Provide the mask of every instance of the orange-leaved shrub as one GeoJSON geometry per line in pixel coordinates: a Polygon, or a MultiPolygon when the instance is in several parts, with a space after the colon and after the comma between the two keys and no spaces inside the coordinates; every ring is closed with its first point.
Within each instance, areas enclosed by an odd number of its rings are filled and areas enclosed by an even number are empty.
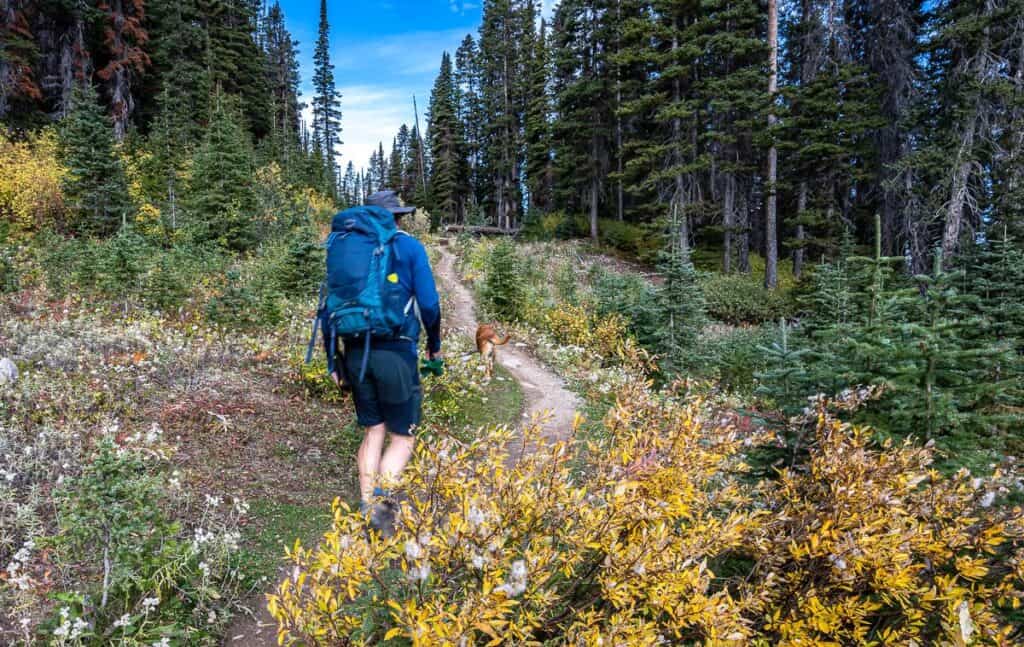
{"type": "Polygon", "coordinates": [[[770,481],[753,483],[742,457],[763,438],[731,428],[698,399],[678,399],[636,380],[623,387],[596,440],[548,441],[535,424],[522,432],[494,427],[467,444],[448,438],[422,443],[403,483],[404,499],[395,536],[384,540],[370,530],[364,517],[335,501],[333,527],[314,548],[297,544],[289,553],[293,569],[269,601],[284,645],[401,644],[426,645],[525,644],[609,645],[698,644],[713,645],[1012,644],[1016,637],[1005,611],[1021,602],[1021,511],[998,511],[966,475],[947,480],[927,469],[931,450],[908,446],[871,448],[867,431],[840,424],[821,411],[809,462],[770,481]]]}

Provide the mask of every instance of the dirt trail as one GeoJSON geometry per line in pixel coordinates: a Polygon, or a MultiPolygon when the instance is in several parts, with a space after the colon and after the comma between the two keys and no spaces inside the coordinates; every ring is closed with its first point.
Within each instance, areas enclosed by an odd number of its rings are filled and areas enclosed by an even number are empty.
{"type": "MultiPolygon", "coordinates": [[[[575,413],[581,405],[577,396],[568,390],[562,380],[521,347],[512,344],[498,348],[497,359],[521,385],[525,401],[524,422],[528,422],[535,415],[544,417],[543,429],[548,439],[563,439],[569,435],[575,413]]],[[[445,318],[450,331],[474,337],[477,325],[473,296],[457,275],[453,254],[441,247],[441,260],[434,269],[443,295],[448,296],[445,318]]],[[[262,595],[251,600],[253,615],[239,614],[225,636],[222,644],[226,646],[271,647],[277,645],[277,624],[267,609],[262,595]]],[[[515,459],[519,454],[510,457],[515,459]]]]}
{"type": "MultiPolygon", "coordinates": [[[[570,434],[575,412],[582,406],[577,396],[567,389],[564,381],[522,348],[514,343],[498,348],[497,361],[505,367],[521,385],[525,397],[526,409],[524,416],[527,420],[536,414],[546,416],[543,429],[549,439],[564,439],[570,434]]],[[[478,324],[475,314],[474,300],[469,290],[458,277],[454,256],[442,246],[440,260],[434,270],[442,285],[441,292],[450,296],[450,312],[445,315],[449,322],[455,322],[453,329],[473,338],[478,324]]]]}

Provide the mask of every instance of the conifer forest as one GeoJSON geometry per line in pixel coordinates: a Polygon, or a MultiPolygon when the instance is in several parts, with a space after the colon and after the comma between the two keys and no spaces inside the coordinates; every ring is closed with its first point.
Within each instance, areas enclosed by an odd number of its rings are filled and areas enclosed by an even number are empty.
{"type": "Polygon", "coordinates": [[[13,646],[670,645],[749,646],[1024,645],[1024,0],[397,0],[375,3],[281,0],[0,0],[0,644],[13,646]],[[336,330],[332,249],[385,192],[411,208],[373,254],[389,261],[364,317],[405,280],[402,244],[423,250],[439,295],[441,352],[435,351],[421,274],[402,315],[424,340],[363,331],[369,356],[399,339],[413,342],[407,401],[422,409],[410,437],[394,434],[366,477],[374,424],[396,401],[370,359],[381,416],[357,409],[367,374],[334,366],[357,343],[336,330]],[[407,439],[413,456],[391,473],[389,455],[407,439]]]}

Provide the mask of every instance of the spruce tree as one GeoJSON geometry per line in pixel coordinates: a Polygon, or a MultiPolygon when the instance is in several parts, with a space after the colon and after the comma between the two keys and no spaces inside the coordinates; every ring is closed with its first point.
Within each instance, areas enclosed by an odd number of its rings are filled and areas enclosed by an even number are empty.
{"type": "Polygon", "coordinates": [[[488,188],[486,184],[486,176],[483,170],[483,157],[485,120],[483,110],[482,87],[483,78],[480,63],[480,53],[472,35],[467,35],[455,53],[455,82],[458,98],[458,110],[466,145],[465,153],[469,167],[469,180],[470,190],[468,198],[467,210],[474,212],[487,201],[488,188]]]}
{"type": "Polygon", "coordinates": [[[536,9],[533,2],[516,2],[512,0],[485,0],[483,7],[483,21],[480,32],[479,46],[481,82],[481,103],[484,128],[482,154],[488,205],[495,224],[500,227],[511,228],[517,224],[521,209],[520,169],[523,157],[522,121],[525,108],[522,88],[527,52],[522,51],[520,43],[530,39],[535,28],[536,9]]]}
{"type": "Polygon", "coordinates": [[[318,37],[314,55],[315,69],[313,79],[314,94],[313,101],[313,139],[322,154],[330,186],[334,186],[337,174],[336,163],[336,146],[340,144],[341,122],[340,94],[336,89],[334,75],[334,67],[330,60],[329,25],[327,11],[327,0],[321,0],[318,37]]]}
{"type": "Polygon", "coordinates": [[[611,63],[606,45],[611,27],[611,17],[603,3],[585,2],[581,0],[567,0],[559,5],[555,18],[554,45],[556,98],[558,118],[555,129],[558,188],[561,203],[573,211],[588,213],[590,236],[595,242],[598,238],[598,222],[606,177],[609,171],[612,126],[613,86],[609,72],[611,63]]]}
{"type": "Polygon", "coordinates": [[[543,20],[529,60],[527,78],[528,89],[524,129],[525,140],[527,144],[525,167],[525,182],[529,199],[529,207],[531,211],[546,212],[552,208],[552,191],[553,169],[551,127],[550,121],[552,112],[551,97],[549,86],[551,70],[546,24],[543,20]]]}
{"type": "Polygon", "coordinates": [[[100,107],[95,89],[89,84],[77,84],[72,95],[71,110],[61,124],[60,135],[60,151],[63,164],[67,169],[62,188],[71,215],[67,224],[73,233],[107,236],[117,231],[132,214],[133,209],[130,201],[124,168],[116,150],[111,122],[100,107]]]}
{"type": "Polygon", "coordinates": [[[404,164],[404,184],[400,192],[406,200],[410,200],[421,202],[426,192],[424,181],[425,170],[423,166],[423,141],[419,134],[418,128],[414,126],[410,134],[406,157],[404,164]]]}
{"type": "Polygon", "coordinates": [[[353,162],[349,160],[341,185],[342,189],[339,198],[344,206],[349,207],[359,204],[358,195],[359,191],[358,182],[358,177],[355,170],[353,162]]]}
{"type": "Polygon", "coordinates": [[[239,250],[251,249],[256,243],[255,202],[252,183],[252,176],[254,169],[251,145],[248,134],[241,124],[243,119],[232,98],[219,92],[213,98],[210,123],[203,142],[194,156],[188,203],[191,225],[195,239],[202,241],[214,241],[230,249],[239,250]]]}
{"type": "Polygon", "coordinates": [[[435,82],[430,101],[428,116],[431,152],[430,197],[431,229],[436,230],[444,217],[456,222],[462,222],[469,178],[469,171],[464,152],[464,143],[457,111],[457,97],[455,92],[452,63],[449,55],[446,51],[442,57],[440,72],[435,82]]]}
{"type": "Polygon", "coordinates": [[[149,48],[151,65],[142,80],[144,100],[137,111],[145,130],[155,127],[153,123],[162,118],[170,124],[179,145],[197,144],[202,138],[202,130],[209,118],[210,72],[207,62],[208,35],[198,0],[148,0],[146,7],[146,23],[150,39],[149,48]]]}
{"type": "Polygon", "coordinates": [[[387,184],[388,188],[396,191],[400,191],[402,184],[402,174],[404,162],[404,151],[397,135],[393,140],[391,152],[388,164],[388,177],[387,184]]]}
{"type": "Polygon", "coordinates": [[[266,74],[266,58],[256,41],[257,29],[257,16],[254,4],[248,0],[198,0],[207,33],[206,67],[209,71],[211,87],[220,87],[219,91],[239,98],[239,104],[247,126],[255,139],[260,139],[271,132],[271,95],[266,74]]]}
{"type": "Polygon", "coordinates": [[[270,92],[272,116],[271,155],[282,167],[290,180],[297,179],[293,176],[298,163],[301,110],[305,106],[300,103],[300,79],[297,55],[297,43],[285,27],[284,15],[279,2],[275,1],[262,22],[262,46],[265,52],[267,66],[266,73],[270,92]]]}
{"type": "Polygon", "coordinates": [[[672,372],[681,372],[693,363],[694,348],[707,323],[707,318],[703,295],[699,280],[690,257],[691,252],[688,246],[682,245],[677,235],[680,224],[669,220],[665,245],[659,265],[659,271],[664,280],[657,292],[659,318],[661,322],[659,346],[664,352],[666,361],[663,367],[672,372]]]}

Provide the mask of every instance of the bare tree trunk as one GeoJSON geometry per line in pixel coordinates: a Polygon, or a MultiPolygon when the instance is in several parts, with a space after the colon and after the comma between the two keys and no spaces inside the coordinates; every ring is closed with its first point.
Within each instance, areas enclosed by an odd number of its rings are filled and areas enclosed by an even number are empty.
{"type": "MultiPolygon", "coordinates": [[[[111,107],[115,139],[119,142],[123,141],[128,129],[128,123],[134,108],[134,101],[131,93],[130,80],[130,70],[126,62],[110,65],[111,107]]],[[[118,56],[123,56],[127,46],[124,37],[124,29],[126,18],[122,0],[112,0],[108,10],[111,23],[112,51],[118,56]]],[[[101,70],[99,76],[103,77],[105,71],[101,70]]]]}
{"type": "MultiPolygon", "coordinates": [[[[679,225],[679,233],[678,231],[680,250],[686,251],[689,245],[688,216],[683,206],[685,194],[685,180],[681,172],[677,171],[675,175],[673,192],[671,202],[673,213],[673,217],[678,219],[679,225]]],[[[679,167],[682,163],[681,155],[682,127],[681,119],[677,116],[673,118],[672,124],[674,149],[672,155],[673,164],[679,167]]],[[[677,106],[681,99],[682,93],[680,81],[677,77],[673,82],[673,101],[677,106]]],[[[672,51],[678,50],[678,36],[673,36],[672,51]]]]}
{"type": "MultiPolygon", "coordinates": [[[[596,169],[591,180],[590,195],[590,234],[591,238],[595,244],[599,242],[598,217],[599,181],[596,169]]],[[[599,143],[596,134],[592,139],[592,159],[596,167],[597,161],[598,149],[599,143]]]]}
{"type": "Polygon", "coordinates": [[[749,194],[750,188],[745,186],[738,192],[739,202],[737,212],[739,216],[739,220],[737,224],[739,229],[738,258],[738,269],[742,274],[750,274],[750,249],[751,245],[750,236],[751,229],[750,224],[750,210],[749,194]]]}
{"type": "MultiPolygon", "coordinates": [[[[777,202],[777,172],[778,152],[773,140],[768,157],[768,197],[765,218],[765,277],[764,284],[767,289],[777,288],[778,279],[777,202]]],[[[778,17],[777,0],[768,0],[768,34],[770,57],[769,94],[772,104],[769,110],[768,121],[769,130],[773,129],[776,123],[774,112],[774,102],[777,89],[778,61],[778,17]]]]}
{"type": "Polygon", "coordinates": [[[967,128],[953,173],[950,201],[947,208],[946,217],[942,240],[942,252],[943,262],[948,264],[953,257],[959,244],[969,179],[972,163],[970,159],[964,159],[972,148],[974,128],[972,123],[967,128]]]}
{"type": "MultiPolygon", "coordinates": [[[[805,251],[803,244],[805,237],[804,224],[799,221],[796,232],[797,246],[794,251],[793,262],[793,269],[794,277],[798,279],[802,276],[802,271],[804,263],[805,251]]],[[[797,215],[798,219],[801,219],[807,208],[808,188],[806,181],[801,181],[799,188],[797,215]]]]}
{"type": "MultiPolygon", "coordinates": [[[[623,156],[622,152],[623,132],[622,116],[619,112],[622,100],[621,81],[621,69],[617,63],[616,68],[616,145],[617,167],[617,219],[621,222],[624,218],[624,195],[622,174],[623,170],[623,156]]],[[[618,26],[616,30],[621,29],[621,0],[616,1],[616,11],[618,26]]],[[[621,47],[620,34],[617,30],[616,41],[616,52],[618,53],[621,47]]]]}
{"type": "Polygon", "coordinates": [[[732,254],[733,230],[735,224],[736,181],[732,172],[724,174],[723,209],[723,272],[727,274],[732,272],[732,254]]]}

